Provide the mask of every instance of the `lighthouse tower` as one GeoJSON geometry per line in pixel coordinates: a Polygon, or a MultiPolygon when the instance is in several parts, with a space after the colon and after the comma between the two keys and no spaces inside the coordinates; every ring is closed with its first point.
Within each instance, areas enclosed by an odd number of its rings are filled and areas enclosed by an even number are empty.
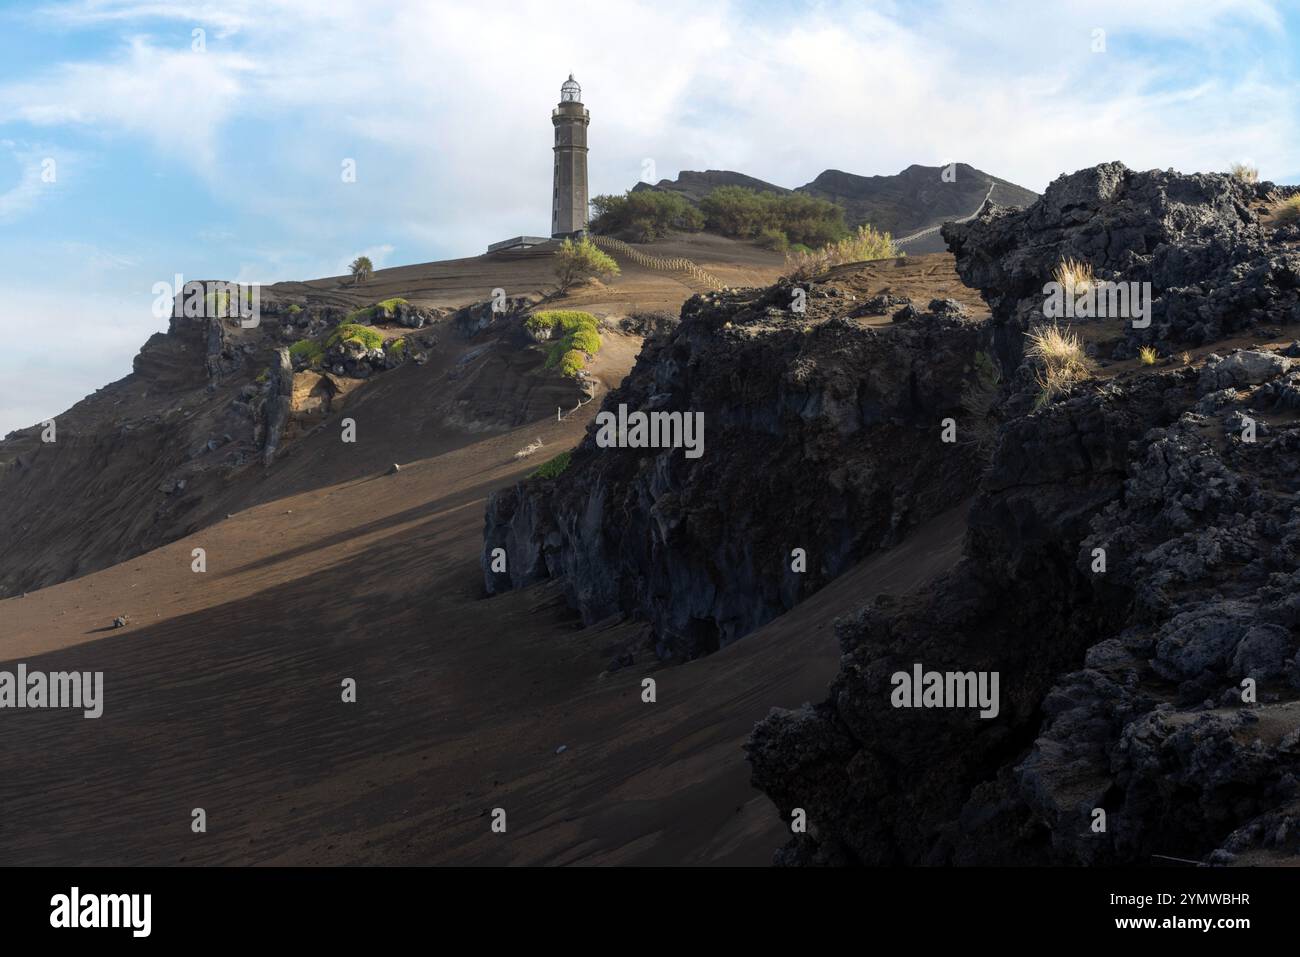
{"type": "Polygon", "coordinates": [[[551,115],[555,132],[552,213],[552,238],[565,237],[585,230],[588,222],[587,134],[590,116],[581,101],[581,88],[571,75],[562,85],[560,102],[551,115]]]}

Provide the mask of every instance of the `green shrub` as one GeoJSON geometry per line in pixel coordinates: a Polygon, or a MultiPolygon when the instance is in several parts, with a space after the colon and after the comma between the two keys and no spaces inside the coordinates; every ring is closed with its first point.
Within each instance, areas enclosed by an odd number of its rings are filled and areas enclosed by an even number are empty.
{"type": "Polygon", "coordinates": [[[559,363],[559,367],[562,374],[570,377],[574,376],[585,367],[586,361],[586,353],[576,349],[571,349],[563,354],[559,363]]]}
{"type": "Polygon", "coordinates": [[[554,333],[566,334],[584,328],[596,331],[599,322],[593,314],[578,310],[544,310],[532,314],[525,319],[525,326],[532,331],[550,330],[554,333]]]}
{"type": "Polygon", "coordinates": [[[302,307],[296,303],[292,304],[288,307],[288,312],[293,315],[296,315],[302,312],[302,307]]]}
{"type": "Polygon", "coordinates": [[[288,350],[291,357],[301,359],[310,366],[314,367],[318,365],[323,356],[324,351],[321,345],[312,339],[303,339],[292,344],[288,350]]]}
{"type": "Polygon", "coordinates": [[[350,322],[346,322],[339,325],[326,340],[325,345],[327,349],[343,341],[357,341],[368,349],[382,348],[385,339],[378,331],[365,326],[350,322]]]}
{"type": "Polygon", "coordinates": [[[730,237],[742,239],[761,239],[767,234],[769,242],[774,241],[778,232],[789,242],[816,246],[838,241],[848,234],[842,208],[831,202],[799,193],[776,194],[768,191],[761,192],[738,186],[722,186],[711,191],[701,202],[700,207],[705,219],[706,228],[730,237]]]}
{"type": "Polygon", "coordinates": [[[614,259],[600,249],[584,235],[576,243],[571,239],[565,239],[555,254],[554,270],[559,286],[559,291],[564,292],[580,281],[598,276],[606,278],[611,278],[620,274],[620,269],[614,259]]]}
{"type": "Polygon", "coordinates": [[[405,338],[400,338],[392,340],[385,344],[385,351],[391,356],[399,360],[404,357],[406,350],[405,338]]]}
{"type": "Polygon", "coordinates": [[[587,352],[593,354],[599,351],[601,344],[597,319],[592,314],[576,310],[547,310],[532,314],[524,320],[526,327],[534,331],[550,330],[554,340],[548,350],[545,368],[552,368],[558,366],[564,375],[573,376],[585,366],[587,352]]]}
{"type": "Polygon", "coordinates": [[[408,299],[398,297],[394,297],[382,301],[377,304],[377,306],[390,312],[394,312],[399,305],[409,305],[408,299]]]}
{"type": "Polygon", "coordinates": [[[596,233],[630,232],[635,241],[649,242],[662,237],[674,230],[697,231],[704,227],[704,216],[686,198],[675,192],[656,190],[634,190],[622,195],[600,195],[591,200],[593,215],[590,227],[596,233]]]}
{"type": "Polygon", "coordinates": [[[786,235],[782,230],[773,227],[769,227],[762,230],[757,238],[757,242],[761,247],[784,253],[789,247],[789,241],[786,235]]]}
{"type": "Polygon", "coordinates": [[[571,459],[571,451],[566,451],[549,460],[532,473],[530,477],[549,480],[557,477],[569,467],[571,459]]]}
{"type": "Polygon", "coordinates": [[[599,334],[593,329],[581,328],[574,331],[569,338],[573,348],[588,353],[595,354],[601,349],[601,340],[599,334]]]}

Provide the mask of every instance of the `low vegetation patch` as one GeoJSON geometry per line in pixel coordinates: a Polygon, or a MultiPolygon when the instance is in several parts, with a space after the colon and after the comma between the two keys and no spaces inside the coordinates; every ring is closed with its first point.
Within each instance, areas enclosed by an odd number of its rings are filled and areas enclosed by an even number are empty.
{"type": "Polygon", "coordinates": [[[792,248],[785,258],[789,277],[798,280],[810,278],[840,264],[900,257],[904,255],[894,243],[891,235],[864,224],[851,236],[833,243],[828,243],[819,249],[806,251],[792,248]]]}
{"type": "Polygon", "coordinates": [[[1147,366],[1154,366],[1158,359],[1158,354],[1156,349],[1152,346],[1143,346],[1139,348],[1139,358],[1142,365],[1147,366]]]}
{"type": "Polygon", "coordinates": [[[1281,200],[1272,207],[1275,225],[1282,226],[1293,225],[1300,221],[1300,193],[1286,199],[1281,200]]]}
{"type": "Polygon", "coordinates": [[[1045,325],[1026,334],[1030,344],[1025,354],[1040,365],[1036,378],[1040,393],[1035,403],[1035,408],[1042,408],[1058,396],[1089,376],[1091,372],[1091,364],[1085,353],[1081,339],[1072,330],[1054,325],[1045,325]]]}
{"type": "Polygon", "coordinates": [[[569,377],[575,376],[586,366],[587,356],[582,350],[571,349],[563,353],[559,361],[559,368],[562,375],[569,377]]]}
{"type": "Polygon", "coordinates": [[[379,308],[383,309],[389,312],[394,312],[399,305],[408,305],[409,303],[407,299],[399,297],[394,297],[382,301],[377,304],[379,308]]]}
{"type": "Polygon", "coordinates": [[[405,357],[406,351],[406,343],[405,338],[397,338],[386,343],[384,347],[387,354],[394,358],[399,360],[405,357]]]}
{"type": "Polygon", "coordinates": [[[576,310],[548,310],[535,313],[525,319],[525,326],[534,332],[549,331],[553,340],[547,354],[546,368],[558,367],[565,376],[573,376],[585,367],[588,355],[593,355],[600,350],[601,341],[598,329],[598,321],[594,315],[576,310]]]}
{"type": "Polygon", "coordinates": [[[324,350],[321,344],[311,339],[304,339],[294,342],[289,348],[289,353],[292,358],[300,359],[312,368],[318,367],[323,357],[324,350]]]}
{"type": "Polygon", "coordinates": [[[382,348],[384,343],[384,336],[376,330],[353,322],[344,322],[337,327],[326,340],[324,348],[328,349],[344,341],[355,341],[360,343],[367,349],[375,349],[382,348]]]}
{"type": "Polygon", "coordinates": [[[565,451],[549,460],[532,473],[530,477],[550,480],[556,478],[568,468],[571,460],[571,451],[565,451]]]}

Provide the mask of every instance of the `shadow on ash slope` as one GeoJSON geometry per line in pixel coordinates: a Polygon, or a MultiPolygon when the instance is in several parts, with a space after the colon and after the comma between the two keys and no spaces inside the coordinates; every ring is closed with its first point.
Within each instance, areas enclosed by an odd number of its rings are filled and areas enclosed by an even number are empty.
{"type": "Polygon", "coordinates": [[[1012,374],[996,453],[970,512],[963,562],[922,592],[878,601],[837,625],[843,660],[826,702],[794,712],[775,711],[756,728],[749,745],[753,778],[785,814],[804,807],[813,826],[778,853],[784,862],[1145,864],[1162,855],[1220,863],[1295,863],[1300,849],[1300,640],[1300,514],[1296,508],[1300,474],[1300,344],[1282,345],[1299,319],[1297,230],[1269,228],[1256,212],[1269,186],[1244,186],[1224,176],[1138,173],[1111,163],[1060,178],[1027,210],[989,209],[974,222],[944,229],[961,275],[991,302],[1005,362],[1019,365],[1013,343],[1042,302],[1041,286],[1061,256],[1085,259],[1106,279],[1150,281],[1155,299],[1151,328],[1123,331],[1110,346],[1119,359],[1145,339],[1163,352],[1234,336],[1251,349],[1090,381],[1035,413],[1012,374]],[[1002,698],[999,716],[981,720],[973,710],[893,708],[891,675],[920,661],[927,670],[999,672],[1002,698]]]}

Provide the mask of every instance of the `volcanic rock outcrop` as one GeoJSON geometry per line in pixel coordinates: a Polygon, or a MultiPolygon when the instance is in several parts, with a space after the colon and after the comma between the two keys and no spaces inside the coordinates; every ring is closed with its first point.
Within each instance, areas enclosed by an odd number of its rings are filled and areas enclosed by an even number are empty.
{"type": "Polygon", "coordinates": [[[783,864],[1151,864],[1169,858],[1217,863],[1294,863],[1300,854],[1300,426],[1295,412],[1296,362],[1264,333],[1296,321],[1295,249],[1258,220],[1258,189],[1222,176],[1132,172],[1108,163],[1053,182],[1040,202],[1025,210],[989,209],[973,223],[945,228],[963,278],[979,286],[994,309],[1002,360],[1019,362],[1016,338],[1041,306],[1041,286],[1061,256],[1085,257],[1103,277],[1151,281],[1159,296],[1153,326],[1125,340],[1200,342],[1229,333],[1260,333],[1260,343],[1171,369],[1142,369],[1108,381],[1093,380],[1033,413],[1027,403],[1007,402],[995,455],[971,510],[962,563],[921,592],[879,600],[836,626],[844,657],[826,701],[794,711],[776,710],[756,727],[748,747],[755,784],[769,794],[785,821],[802,807],[810,826],[777,854],[783,864]],[[999,675],[1000,708],[989,718],[968,707],[899,707],[894,675],[925,671],[999,675]]]}
{"type": "Polygon", "coordinates": [[[941,231],[956,259],[962,280],[983,293],[999,322],[1010,325],[1002,358],[1015,364],[1021,331],[1044,320],[1044,288],[1059,263],[1070,258],[1091,266],[1098,281],[1151,284],[1152,304],[1149,327],[1137,328],[1130,321],[1112,349],[1111,358],[1129,358],[1144,344],[1155,344],[1163,355],[1265,325],[1300,322],[1300,250],[1279,241],[1278,231],[1260,220],[1269,198],[1294,191],[1267,183],[1248,183],[1224,174],[1183,174],[1172,171],[1131,171],[1120,163],[1107,163],[1057,178],[1038,201],[1025,208],[1007,208],[991,203],[971,222],[946,224],[941,231]]]}
{"type": "Polygon", "coordinates": [[[647,341],[633,370],[601,407],[605,412],[702,414],[703,455],[689,459],[680,448],[599,447],[596,422],[557,479],[534,478],[494,494],[488,503],[482,564],[489,595],[551,578],[564,578],[569,599],[587,623],[619,614],[649,621],[659,655],[688,658],[718,649],[787,610],[873,550],[896,541],[914,524],[969,496],[983,462],[973,443],[943,441],[943,421],[968,417],[961,398],[975,374],[971,359],[981,348],[988,322],[940,301],[905,324],[879,326],[851,316],[864,302],[837,282],[796,287],[784,282],[763,290],[726,291],[688,299],[675,329],[647,341]],[[806,291],[806,312],[792,309],[806,291]]]}

